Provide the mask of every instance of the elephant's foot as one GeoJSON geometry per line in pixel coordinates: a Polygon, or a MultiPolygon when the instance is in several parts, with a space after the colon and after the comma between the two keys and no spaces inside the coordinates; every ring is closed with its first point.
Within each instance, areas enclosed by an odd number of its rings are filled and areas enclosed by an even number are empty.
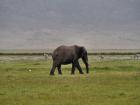
{"type": "Polygon", "coordinates": [[[80,72],[80,74],[85,74],[82,72],[80,72]]]}
{"type": "Polygon", "coordinates": [[[50,71],[50,75],[53,76],[55,74],[51,72],[50,71]]]}
{"type": "Polygon", "coordinates": [[[60,75],[62,75],[62,73],[57,73],[60,75]]]}
{"type": "Polygon", "coordinates": [[[74,73],[71,73],[71,75],[74,75],[74,73]]]}

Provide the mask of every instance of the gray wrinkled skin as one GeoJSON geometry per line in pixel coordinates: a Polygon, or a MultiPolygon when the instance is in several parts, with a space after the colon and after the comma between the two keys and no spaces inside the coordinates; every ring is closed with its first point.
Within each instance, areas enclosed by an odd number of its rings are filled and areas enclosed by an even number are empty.
{"type": "Polygon", "coordinates": [[[71,74],[74,74],[75,72],[75,66],[78,69],[80,74],[83,74],[83,72],[80,65],[78,60],[80,59],[78,58],[82,58],[83,61],[86,67],[86,72],[89,73],[88,61],[87,50],[82,46],[72,45],[74,46],[66,46],[62,45],[55,49],[52,55],[53,60],[53,64],[50,72],[50,75],[54,75],[54,72],[57,66],[58,72],[58,74],[62,74],[61,67],[61,65],[70,64],[72,64],[71,74]]]}

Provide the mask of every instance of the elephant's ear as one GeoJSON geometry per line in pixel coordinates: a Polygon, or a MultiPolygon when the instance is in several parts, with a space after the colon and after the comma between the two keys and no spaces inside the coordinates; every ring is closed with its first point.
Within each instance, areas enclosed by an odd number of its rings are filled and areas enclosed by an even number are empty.
{"type": "Polygon", "coordinates": [[[86,49],[84,49],[86,48],[82,46],[81,49],[81,57],[85,56],[87,53],[86,49]]]}

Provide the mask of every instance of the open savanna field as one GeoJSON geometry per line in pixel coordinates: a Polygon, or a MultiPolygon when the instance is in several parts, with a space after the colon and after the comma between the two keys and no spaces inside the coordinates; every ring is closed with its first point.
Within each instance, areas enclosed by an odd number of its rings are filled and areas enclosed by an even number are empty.
{"type": "MultiPolygon", "coordinates": [[[[140,60],[128,59],[95,59],[95,55],[89,56],[90,72],[89,74],[84,73],[83,75],[80,75],[77,69],[75,75],[71,75],[71,65],[62,66],[62,71],[63,75],[58,75],[57,69],[54,76],[49,76],[50,69],[52,64],[51,57],[47,60],[40,59],[27,59],[1,60],[0,63],[0,105],[140,105],[140,60]]],[[[85,73],[85,68],[84,64],[80,61],[82,68],[85,73]]]]}

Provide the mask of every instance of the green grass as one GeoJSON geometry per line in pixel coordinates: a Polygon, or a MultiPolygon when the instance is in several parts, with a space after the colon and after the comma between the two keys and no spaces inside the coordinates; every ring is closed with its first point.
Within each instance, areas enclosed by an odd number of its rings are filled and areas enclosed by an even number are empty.
{"type": "MultiPolygon", "coordinates": [[[[90,74],[80,75],[77,70],[75,75],[70,75],[71,65],[63,66],[62,67],[63,76],[58,75],[56,69],[55,76],[49,76],[49,72],[51,67],[52,61],[39,60],[33,61],[35,60],[29,60],[7,61],[0,61],[0,105],[140,105],[140,60],[123,60],[101,61],[95,61],[90,57],[90,74]]],[[[85,69],[83,64],[80,65],[85,69]]]]}

